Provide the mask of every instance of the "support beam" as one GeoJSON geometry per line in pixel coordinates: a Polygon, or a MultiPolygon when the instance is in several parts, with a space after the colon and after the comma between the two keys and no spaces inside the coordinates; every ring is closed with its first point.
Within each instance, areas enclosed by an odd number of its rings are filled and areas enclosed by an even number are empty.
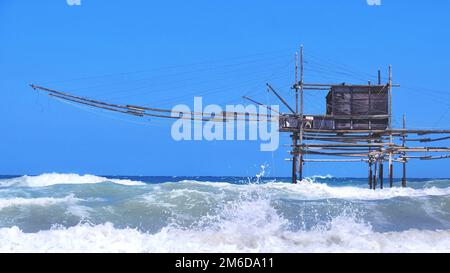
{"type": "Polygon", "coordinates": [[[364,120],[369,119],[376,120],[382,120],[390,117],[388,116],[390,115],[380,114],[373,115],[367,114],[363,115],[358,114],[352,115],[327,115],[311,114],[306,115],[309,117],[315,117],[313,118],[328,120],[328,119],[333,120],[339,119],[340,120],[364,120]]]}
{"type": "Polygon", "coordinates": [[[450,130],[442,130],[410,129],[409,130],[403,129],[398,129],[376,130],[372,130],[356,129],[352,130],[346,129],[305,129],[304,132],[311,134],[322,134],[326,133],[343,134],[369,133],[381,135],[386,135],[390,133],[394,135],[399,134],[399,135],[406,134],[416,134],[420,135],[433,134],[450,134],[450,130]]]}
{"type": "Polygon", "coordinates": [[[406,187],[406,159],[404,159],[403,166],[403,170],[402,183],[402,187],[406,187]]]}
{"type": "Polygon", "coordinates": [[[368,166],[368,181],[369,189],[372,189],[372,175],[373,177],[372,170],[372,163],[371,159],[369,159],[368,166]]]}
{"type": "Polygon", "coordinates": [[[318,162],[323,163],[330,162],[328,163],[335,162],[354,162],[356,163],[369,161],[366,159],[360,158],[362,159],[303,159],[303,162],[318,162]]]}
{"type": "Polygon", "coordinates": [[[450,134],[450,130],[443,130],[435,129],[437,130],[429,129],[431,130],[421,129],[408,129],[410,130],[404,129],[391,129],[384,132],[401,133],[409,134],[407,133],[414,134],[422,135],[431,134],[450,134]]]}
{"type": "MultiPolygon", "coordinates": [[[[349,147],[308,147],[307,150],[310,151],[331,151],[335,152],[337,151],[342,152],[346,151],[359,152],[366,152],[367,150],[367,148],[349,147]]],[[[370,150],[372,151],[376,151],[381,152],[382,150],[382,148],[374,148],[370,150]]]]}
{"type": "MultiPolygon", "coordinates": [[[[310,154],[327,156],[331,156],[350,157],[366,157],[370,155],[367,153],[354,153],[336,152],[324,152],[308,150],[302,150],[301,152],[304,154],[310,154]]],[[[372,152],[373,155],[376,152],[372,152]]]]}
{"type": "Polygon", "coordinates": [[[299,165],[298,174],[299,181],[302,181],[303,177],[303,163],[304,165],[303,155],[300,155],[299,165]]]}
{"type": "Polygon", "coordinates": [[[246,96],[241,97],[252,102],[263,107],[264,107],[269,110],[278,113],[276,114],[280,114],[280,112],[278,111],[273,109],[269,106],[256,101],[246,96]]]}
{"type": "Polygon", "coordinates": [[[399,152],[450,152],[450,147],[406,147],[404,148],[402,147],[398,148],[396,148],[396,151],[399,152]]]}
{"type": "MultiPolygon", "coordinates": [[[[317,83],[304,83],[304,86],[307,87],[323,87],[340,86],[346,86],[361,87],[361,86],[365,87],[368,85],[358,84],[350,84],[344,83],[346,84],[338,83],[327,84],[317,83]]],[[[386,85],[381,84],[379,85],[373,85],[371,86],[378,87],[382,87],[386,85]]],[[[400,87],[400,84],[392,84],[392,87],[400,87]]]]}
{"type": "Polygon", "coordinates": [[[380,189],[383,189],[383,160],[379,160],[379,177],[380,185],[380,189]]]}
{"type": "MultiPolygon", "coordinates": [[[[388,125],[390,130],[392,130],[392,115],[393,117],[392,110],[392,67],[393,66],[389,65],[388,78],[388,97],[389,113],[388,125]]],[[[393,177],[392,170],[393,172],[392,157],[392,150],[389,154],[389,166],[388,164],[389,171],[388,169],[389,175],[389,183],[390,187],[392,187],[393,181],[392,182],[393,177]]],[[[393,139],[392,132],[390,132],[389,137],[389,141],[393,143],[393,139]]],[[[381,181],[380,186],[382,189],[383,185],[383,184],[381,181]]],[[[381,77],[379,73],[379,81],[381,81],[381,77]]],[[[382,172],[382,166],[381,168],[381,174],[382,172]]],[[[381,180],[382,181],[382,177],[381,180]]]]}
{"type": "Polygon", "coordinates": [[[276,92],[270,84],[266,83],[266,84],[270,91],[272,91],[283,104],[294,114],[296,114],[295,112],[283,98],[276,92]]]}
{"type": "MultiPolygon", "coordinates": [[[[300,96],[300,115],[301,119],[300,128],[300,135],[299,137],[300,145],[303,145],[303,138],[304,130],[303,126],[304,112],[304,98],[303,91],[304,85],[303,87],[304,79],[304,74],[303,45],[301,45],[300,50],[300,80],[299,84],[300,96]]],[[[299,178],[301,182],[303,178],[303,163],[304,165],[303,156],[303,152],[302,150],[300,154],[299,169],[299,178]]]]}
{"type": "Polygon", "coordinates": [[[428,160],[443,159],[450,158],[450,155],[443,155],[441,156],[429,156],[421,157],[418,159],[424,160],[428,160]]]}
{"type": "Polygon", "coordinates": [[[296,106],[295,111],[297,115],[298,113],[299,103],[298,90],[299,92],[298,81],[298,54],[296,51],[295,56],[295,81],[294,85],[295,91],[295,98],[296,106]]]}
{"type": "Polygon", "coordinates": [[[389,113],[389,117],[388,122],[389,129],[393,130],[392,129],[392,67],[393,66],[389,65],[389,70],[388,87],[388,102],[389,110],[388,108],[389,113]]]}
{"type": "MultiPolygon", "coordinates": [[[[403,168],[402,183],[402,187],[406,187],[406,165],[407,159],[405,158],[403,158],[403,168]]],[[[404,113],[403,116],[403,130],[406,130],[406,118],[404,113]]],[[[405,133],[403,133],[402,140],[402,147],[405,147],[405,133]]],[[[407,153],[403,152],[402,155],[405,156],[406,154],[407,153]]]]}
{"type": "Polygon", "coordinates": [[[314,143],[310,143],[308,144],[303,144],[302,146],[307,148],[312,147],[377,147],[392,146],[395,144],[393,143],[376,143],[358,144],[354,144],[350,143],[346,144],[337,143],[337,144],[332,143],[328,144],[314,143]]]}
{"type": "Polygon", "coordinates": [[[293,144],[293,152],[292,175],[292,183],[295,184],[297,183],[297,160],[298,156],[297,155],[297,151],[294,151],[298,148],[296,147],[297,143],[297,135],[295,132],[292,136],[293,144]]]}
{"type": "Polygon", "coordinates": [[[303,120],[304,108],[303,89],[304,87],[304,70],[303,49],[303,45],[301,45],[300,50],[300,114],[303,120]]]}
{"type": "Polygon", "coordinates": [[[297,157],[298,156],[294,155],[292,161],[293,161],[292,164],[292,184],[296,184],[297,182],[297,168],[296,170],[297,162],[297,157]]]}
{"type": "Polygon", "coordinates": [[[393,167],[392,160],[389,164],[389,185],[391,189],[393,186],[393,167]]]}
{"type": "Polygon", "coordinates": [[[377,161],[375,161],[374,164],[374,169],[372,183],[372,189],[375,190],[376,190],[377,182],[377,161]]]}

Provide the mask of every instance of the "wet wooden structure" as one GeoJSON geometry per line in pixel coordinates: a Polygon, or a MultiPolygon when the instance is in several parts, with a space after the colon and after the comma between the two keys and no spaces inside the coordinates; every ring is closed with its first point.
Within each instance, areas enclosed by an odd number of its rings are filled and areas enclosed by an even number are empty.
{"type": "Polygon", "coordinates": [[[394,165],[400,165],[402,177],[401,186],[406,187],[407,162],[414,159],[429,160],[450,158],[450,147],[428,146],[428,144],[450,139],[450,130],[429,130],[407,129],[404,115],[402,128],[392,128],[392,91],[400,85],[393,83],[391,65],[387,82],[381,83],[381,72],[378,70],[378,81],[374,84],[368,81],[366,85],[343,83],[309,83],[304,81],[303,47],[300,47],[300,54],[296,54],[295,79],[292,89],[295,93],[295,108],[291,106],[271,85],[267,84],[268,91],[273,93],[289,111],[285,113],[274,111],[270,107],[248,97],[242,97],[255,104],[263,106],[275,113],[263,117],[257,114],[236,112],[209,113],[199,112],[175,112],[169,109],[165,109],[124,104],[115,104],[83,97],[32,84],[32,89],[44,92],[51,97],[68,102],[139,117],[150,117],[170,119],[184,119],[206,121],[225,122],[241,120],[248,121],[266,122],[276,118],[279,123],[279,132],[289,133],[292,141],[290,150],[292,165],[292,184],[303,179],[303,168],[306,163],[323,162],[362,162],[368,165],[368,185],[370,189],[383,188],[385,180],[385,166],[387,166],[387,176],[389,187],[393,187],[394,165]],[[326,92],[324,99],[327,105],[323,115],[310,114],[304,113],[304,92],[326,92]]]}

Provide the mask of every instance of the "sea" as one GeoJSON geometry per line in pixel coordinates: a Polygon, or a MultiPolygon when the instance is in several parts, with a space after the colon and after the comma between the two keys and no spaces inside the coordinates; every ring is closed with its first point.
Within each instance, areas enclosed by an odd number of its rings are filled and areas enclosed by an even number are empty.
{"type": "Polygon", "coordinates": [[[397,178],[392,188],[385,182],[385,189],[369,190],[366,178],[338,178],[327,175],[308,177],[292,185],[289,178],[265,177],[261,175],[253,177],[204,177],[105,176],[58,173],[47,173],[33,176],[0,176],[0,252],[246,252],[450,252],[450,179],[408,179],[408,188],[402,188],[397,178]]]}

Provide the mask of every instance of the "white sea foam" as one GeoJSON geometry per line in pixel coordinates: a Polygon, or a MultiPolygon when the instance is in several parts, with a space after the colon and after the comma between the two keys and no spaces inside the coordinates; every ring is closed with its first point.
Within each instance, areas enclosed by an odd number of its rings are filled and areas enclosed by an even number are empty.
{"type": "Polygon", "coordinates": [[[238,226],[234,225],[222,229],[190,230],[167,227],[154,234],[144,233],[134,229],[117,229],[110,223],[93,226],[82,224],[68,228],[56,228],[35,233],[24,233],[18,227],[0,228],[0,252],[450,252],[450,230],[438,231],[424,231],[411,229],[406,231],[382,233],[372,231],[369,225],[359,223],[347,218],[335,218],[328,227],[318,228],[313,230],[292,232],[280,229],[276,223],[271,223],[256,227],[252,225],[238,226]]]}
{"type": "Polygon", "coordinates": [[[89,218],[90,214],[93,210],[92,208],[86,206],[76,205],[72,205],[67,208],[67,213],[77,216],[82,219],[84,219],[89,218]]]}
{"type": "Polygon", "coordinates": [[[328,179],[333,178],[333,176],[329,174],[325,175],[314,175],[309,178],[314,179],[318,179],[316,178],[321,179],[328,179]]]}
{"type": "Polygon", "coordinates": [[[331,186],[324,183],[317,182],[312,179],[305,179],[297,184],[293,184],[281,182],[275,182],[247,184],[242,185],[223,182],[205,182],[185,180],[179,183],[189,184],[189,186],[205,186],[230,190],[238,192],[257,191],[267,194],[277,194],[275,193],[287,194],[292,198],[296,198],[309,200],[335,198],[339,199],[356,200],[375,200],[388,199],[398,197],[412,197],[439,196],[450,195],[450,187],[442,188],[431,186],[433,187],[419,188],[420,189],[396,187],[373,190],[367,188],[352,186],[331,186]]]}
{"type": "Polygon", "coordinates": [[[442,188],[433,187],[416,189],[396,187],[373,190],[366,188],[350,186],[330,186],[324,183],[320,183],[309,180],[304,180],[298,184],[278,183],[269,183],[261,185],[264,188],[281,190],[292,194],[296,194],[303,198],[310,199],[339,198],[340,199],[373,200],[388,199],[398,197],[412,197],[435,196],[450,195],[450,187],[442,188]]]}
{"type": "MultiPolygon", "coordinates": [[[[438,226],[446,230],[439,230],[427,225],[428,230],[411,229],[393,232],[378,232],[388,226],[379,223],[392,218],[367,218],[348,205],[335,207],[333,202],[324,201],[326,208],[315,212],[327,214],[323,217],[310,218],[295,207],[285,207],[285,202],[273,202],[279,200],[309,199],[313,200],[330,199],[381,200],[396,197],[450,196],[450,188],[427,187],[418,189],[406,188],[388,188],[374,191],[362,187],[346,186],[332,186],[307,179],[296,185],[276,182],[248,184],[244,185],[225,183],[190,181],[163,183],[151,187],[150,191],[126,198],[136,198],[140,201],[163,206],[169,211],[175,208],[173,218],[195,215],[194,224],[157,218],[149,220],[160,223],[163,228],[156,232],[146,233],[146,224],[131,217],[129,222],[124,223],[107,213],[97,220],[97,216],[104,211],[96,206],[89,207],[87,200],[96,200],[96,196],[78,199],[71,195],[64,197],[16,198],[0,199],[0,211],[11,206],[43,206],[67,204],[65,212],[83,218],[94,219],[101,225],[80,224],[70,227],[56,226],[52,229],[31,233],[24,232],[18,227],[31,228],[19,222],[0,229],[0,252],[443,252],[450,252],[450,231],[446,222],[438,226]],[[122,226],[128,224],[141,227],[144,231],[128,228],[119,228],[106,221],[110,221],[122,226]],[[191,204],[203,204],[208,210],[199,210],[191,204]],[[329,213],[328,206],[332,206],[333,212],[329,213]],[[366,221],[373,221],[374,227],[366,221]]],[[[109,182],[116,183],[110,179],[91,175],[55,174],[45,174],[35,177],[21,177],[14,180],[14,185],[30,187],[40,187],[58,184],[85,184],[109,182]]],[[[437,211],[432,202],[425,212],[418,210],[418,221],[430,220],[422,213],[431,214],[437,211]]],[[[54,190],[50,188],[20,188],[19,191],[46,192],[54,190]]],[[[121,184],[142,185],[140,181],[118,180],[121,184]]],[[[435,215],[436,220],[446,219],[445,197],[442,206],[444,216],[435,215]]],[[[140,206],[131,203],[133,211],[138,216],[140,206]]],[[[407,221],[406,228],[417,226],[407,221]]],[[[112,203],[124,209],[123,203],[112,203]]],[[[300,202],[305,207],[310,202],[300,202]]],[[[102,195],[105,203],[109,199],[102,195]]],[[[364,206],[371,214],[370,207],[364,206]]],[[[70,187],[61,189],[70,191],[70,187]]]]}
{"type": "Polygon", "coordinates": [[[134,181],[126,179],[110,179],[103,177],[88,174],[84,175],[74,174],[47,173],[36,176],[27,176],[27,175],[20,177],[1,181],[0,185],[5,186],[10,186],[17,185],[21,186],[38,187],[42,187],[55,185],[60,184],[91,184],[109,182],[119,184],[132,186],[137,185],[145,185],[145,183],[138,181],[134,181]]]}
{"type": "MultiPolygon", "coordinates": [[[[129,228],[116,228],[111,222],[98,225],[81,224],[71,227],[58,227],[33,233],[25,233],[16,226],[0,229],[0,252],[450,252],[450,230],[422,230],[412,229],[396,232],[376,232],[371,225],[360,220],[351,210],[334,217],[325,223],[318,223],[311,229],[292,230],[289,221],[280,214],[272,205],[270,199],[255,197],[253,198],[239,198],[232,201],[223,202],[221,209],[216,213],[205,215],[189,228],[169,224],[157,232],[149,233],[129,228]]],[[[183,190],[183,194],[191,194],[183,190]]]]}
{"type": "Polygon", "coordinates": [[[207,181],[189,180],[182,180],[178,182],[173,182],[176,183],[181,183],[197,185],[203,185],[215,187],[232,187],[236,185],[237,184],[232,184],[227,182],[223,182],[207,181]]]}
{"type": "Polygon", "coordinates": [[[16,198],[0,199],[0,210],[1,210],[8,207],[17,206],[46,206],[64,203],[70,204],[74,204],[82,199],[75,198],[73,195],[70,195],[62,198],[45,197],[39,198],[16,198]]]}
{"type": "MultiPolygon", "coordinates": [[[[308,178],[297,184],[284,183],[280,182],[257,183],[240,185],[223,182],[205,182],[193,180],[185,180],[178,182],[160,184],[161,186],[168,185],[181,185],[190,186],[192,191],[198,186],[204,186],[230,190],[239,192],[248,191],[253,191],[258,189],[265,190],[272,190],[282,192],[288,194],[293,198],[314,199],[337,198],[342,199],[374,200],[402,197],[441,196],[450,194],[450,187],[443,188],[437,187],[428,187],[417,189],[396,187],[379,190],[371,190],[363,187],[347,186],[331,186],[324,183],[316,182],[314,178],[308,178]]],[[[63,184],[88,184],[103,183],[107,182],[130,186],[145,185],[143,182],[126,179],[113,179],[92,175],[65,174],[53,173],[49,173],[36,176],[24,176],[0,181],[0,186],[15,186],[41,187],[63,184]]]]}

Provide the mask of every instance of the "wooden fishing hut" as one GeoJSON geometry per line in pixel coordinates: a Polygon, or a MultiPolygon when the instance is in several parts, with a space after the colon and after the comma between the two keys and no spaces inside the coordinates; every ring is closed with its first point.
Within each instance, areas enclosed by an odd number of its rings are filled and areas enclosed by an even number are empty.
{"type": "MultiPolygon", "coordinates": [[[[344,83],[329,84],[325,83],[310,83],[304,82],[303,69],[303,47],[301,47],[299,60],[300,66],[300,79],[297,81],[298,69],[296,64],[296,81],[292,87],[296,95],[296,109],[294,110],[284,102],[291,112],[280,114],[280,132],[289,132],[292,140],[290,155],[292,163],[292,184],[302,180],[304,164],[312,162],[366,162],[368,167],[368,187],[375,190],[378,184],[381,190],[384,186],[384,165],[387,164],[389,187],[393,186],[394,163],[402,164],[402,186],[406,188],[406,172],[407,162],[411,159],[429,160],[449,158],[450,147],[411,146],[406,144],[415,142],[426,143],[450,139],[450,130],[412,130],[406,128],[406,121],[403,115],[403,128],[397,129],[392,127],[392,90],[399,85],[392,82],[392,67],[389,65],[389,74],[387,83],[381,83],[381,72],[378,70],[378,82],[374,84],[370,82],[364,85],[344,83]],[[304,113],[304,91],[317,92],[327,92],[325,115],[316,115],[304,113]],[[422,136],[435,134],[445,135],[438,138],[427,138],[422,136]],[[317,158],[307,158],[312,154],[317,158]],[[418,135],[412,139],[410,135],[418,135]],[[419,155],[410,155],[412,152],[419,155]],[[435,153],[438,155],[429,155],[435,153]]],[[[274,91],[270,84],[269,89],[274,91]]]]}

